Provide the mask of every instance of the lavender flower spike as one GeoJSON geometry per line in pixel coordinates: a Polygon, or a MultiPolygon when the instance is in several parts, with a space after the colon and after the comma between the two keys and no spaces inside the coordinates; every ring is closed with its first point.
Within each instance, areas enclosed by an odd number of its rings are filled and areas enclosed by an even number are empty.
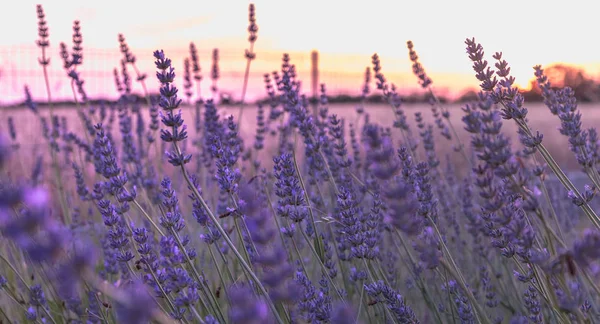
{"type": "Polygon", "coordinates": [[[10,154],[10,146],[9,142],[4,136],[0,135],[0,169],[1,169],[9,158],[10,154]]]}
{"type": "Polygon", "coordinates": [[[183,119],[180,111],[175,115],[173,111],[178,108],[182,100],[177,98],[178,89],[173,83],[175,76],[174,68],[171,65],[171,60],[166,58],[162,50],[153,52],[156,59],[155,64],[159,71],[156,73],[157,77],[161,84],[160,92],[161,97],[159,105],[167,114],[162,116],[162,123],[170,129],[161,129],[161,139],[166,142],[173,142],[175,150],[166,153],[170,163],[175,166],[180,166],[186,164],[190,161],[192,156],[188,154],[184,154],[175,143],[185,140],[187,136],[186,126],[183,123],[183,119]]]}

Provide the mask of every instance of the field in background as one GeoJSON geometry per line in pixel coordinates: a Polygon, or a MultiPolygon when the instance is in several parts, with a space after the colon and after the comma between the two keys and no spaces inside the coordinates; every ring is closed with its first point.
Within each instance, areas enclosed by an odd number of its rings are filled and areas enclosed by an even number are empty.
{"type": "MultiPolygon", "coordinates": [[[[560,125],[558,117],[552,115],[543,104],[528,104],[530,124],[534,130],[538,130],[544,134],[543,142],[560,165],[570,171],[578,171],[578,165],[573,154],[569,149],[567,138],[561,135],[557,130],[560,125]]],[[[7,120],[10,115],[18,126],[17,133],[18,142],[21,146],[20,153],[35,156],[39,148],[44,148],[45,142],[39,120],[27,109],[0,109],[0,129],[5,129],[7,125],[7,120]]],[[[253,143],[256,126],[256,106],[248,105],[245,109],[241,126],[242,138],[248,143],[253,143]]],[[[392,109],[387,105],[371,105],[366,107],[365,112],[369,114],[372,121],[382,125],[392,126],[392,109]]],[[[329,107],[330,113],[335,114],[346,120],[347,125],[351,123],[362,126],[364,116],[357,120],[355,106],[351,104],[334,104],[329,107]]],[[[469,135],[463,128],[461,104],[447,105],[451,114],[451,120],[458,133],[463,144],[469,147],[469,135]]],[[[600,124],[600,106],[596,104],[580,104],[579,107],[583,115],[583,126],[587,128],[600,124]]],[[[458,153],[454,153],[450,144],[436,131],[436,149],[443,159],[448,153],[456,166],[464,165],[462,157],[458,153]]],[[[412,130],[417,130],[413,114],[421,111],[426,122],[434,124],[433,118],[430,111],[430,106],[422,104],[404,105],[412,130]]],[[[57,115],[66,117],[70,130],[81,135],[82,126],[74,108],[57,107],[55,110],[57,115]]],[[[195,137],[193,123],[194,108],[183,106],[183,116],[191,138],[195,137]]],[[[515,145],[519,145],[516,125],[511,121],[505,121],[503,128],[505,133],[511,137],[515,145]]],[[[236,117],[240,108],[233,106],[219,109],[222,117],[233,113],[236,117]]],[[[145,118],[149,118],[147,110],[142,113],[145,118]]],[[[50,113],[46,110],[42,110],[43,116],[50,113]]],[[[392,133],[398,135],[397,130],[392,133]]]]}

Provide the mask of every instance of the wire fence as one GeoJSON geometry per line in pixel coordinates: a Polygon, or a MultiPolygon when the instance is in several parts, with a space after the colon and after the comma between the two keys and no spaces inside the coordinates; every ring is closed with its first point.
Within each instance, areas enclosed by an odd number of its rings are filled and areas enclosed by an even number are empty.
{"type": "MultiPolygon", "coordinates": [[[[24,98],[23,86],[28,85],[35,100],[44,100],[46,94],[45,81],[38,60],[41,51],[34,45],[0,47],[0,104],[22,102],[24,98]]],[[[319,54],[319,83],[326,83],[329,95],[343,93],[358,94],[364,82],[364,70],[370,63],[370,57],[359,55],[327,55],[319,54]]],[[[116,98],[116,90],[113,69],[121,70],[120,63],[122,56],[118,49],[100,49],[84,48],[83,64],[78,70],[85,81],[85,88],[89,98],[116,98]]],[[[230,93],[235,99],[239,94],[242,84],[246,62],[243,49],[219,50],[219,62],[220,76],[218,83],[219,91],[230,93]]],[[[264,74],[280,70],[282,54],[271,52],[258,52],[256,58],[252,63],[248,91],[248,99],[261,98],[266,94],[264,88],[264,74]]],[[[51,90],[55,100],[69,100],[73,98],[70,80],[62,66],[62,60],[59,55],[57,46],[51,46],[48,52],[51,60],[48,70],[51,90]]],[[[415,80],[410,74],[408,60],[392,59],[385,60],[385,66],[393,68],[385,75],[389,80],[393,80],[398,86],[413,86],[415,80]],[[402,67],[404,71],[397,68],[402,67]]],[[[305,84],[304,91],[310,91],[311,75],[311,53],[296,52],[290,54],[293,63],[296,67],[299,77],[305,84]]],[[[151,50],[132,49],[137,58],[138,68],[149,76],[148,85],[150,89],[158,89],[158,84],[154,77],[154,61],[151,50]]],[[[211,85],[210,74],[212,62],[212,49],[198,49],[203,78],[201,89],[203,93],[208,93],[211,85]]],[[[183,60],[190,55],[186,48],[164,50],[173,61],[177,74],[176,83],[180,88],[183,84],[183,60]]],[[[133,91],[141,94],[141,87],[134,82],[133,91]]],[[[134,79],[133,71],[128,71],[134,79]]]]}

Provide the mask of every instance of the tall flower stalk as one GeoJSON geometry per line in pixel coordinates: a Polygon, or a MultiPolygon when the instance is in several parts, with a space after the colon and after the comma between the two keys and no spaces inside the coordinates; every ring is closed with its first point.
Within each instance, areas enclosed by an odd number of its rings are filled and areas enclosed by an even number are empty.
{"type": "Polygon", "coordinates": [[[242,119],[243,111],[245,104],[245,98],[247,89],[251,63],[256,57],[254,50],[254,45],[257,39],[258,26],[256,23],[255,11],[255,7],[252,2],[249,6],[249,24],[248,29],[249,35],[248,39],[249,43],[249,48],[245,50],[246,66],[244,76],[243,86],[242,87],[240,109],[238,117],[238,121],[241,126],[242,124],[242,119]]]}
{"type": "Polygon", "coordinates": [[[600,188],[600,176],[596,167],[598,160],[598,143],[597,132],[594,127],[584,131],[581,126],[582,114],[578,111],[577,102],[574,91],[568,87],[557,90],[552,89],[552,85],[548,79],[540,65],[534,67],[537,84],[541,89],[545,105],[548,107],[551,113],[559,118],[561,122],[560,133],[568,138],[571,151],[573,152],[578,162],[590,179],[594,184],[596,188],[600,188]]]}
{"type": "Polygon", "coordinates": [[[487,61],[483,59],[484,54],[483,47],[472,38],[465,41],[467,52],[475,70],[477,79],[481,82],[480,86],[483,91],[489,92],[495,102],[502,105],[502,118],[508,120],[514,120],[518,127],[537,149],[563,186],[573,194],[578,200],[582,202],[579,206],[588,217],[595,227],[600,228],[600,218],[590,206],[584,197],[567,176],[542,143],[542,139],[539,133],[534,134],[527,121],[527,109],[523,107],[524,99],[517,87],[514,86],[515,77],[510,76],[510,69],[507,62],[502,59],[502,53],[495,53],[493,57],[498,62],[494,65],[498,70],[496,71],[489,67],[487,61]]]}
{"type": "Polygon", "coordinates": [[[182,140],[187,136],[180,111],[176,116],[173,111],[180,105],[181,100],[177,98],[178,89],[172,84],[175,77],[174,68],[171,67],[171,60],[166,57],[163,51],[154,51],[155,63],[158,70],[157,77],[162,85],[160,90],[161,96],[160,106],[165,111],[167,115],[163,117],[163,124],[171,129],[161,131],[161,137],[164,141],[172,143],[173,150],[167,154],[170,163],[176,167],[179,167],[193,195],[200,203],[219,232],[231,250],[235,255],[238,261],[260,291],[267,299],[269,307],[279,323],[283,323],[275,306],[272,301],[268,298],[268,293],[260,280],[250,267],[225,230],[202,196],[192,182],[185,166],[191,159],[191,155],[187,155],[182,152],[177,143],[182,140]]]}
{"type": "MultiPolygon", "coordinates": [[[[38,34],[39,38],[37,41],[37,45],[41,48],[42,56],[37,60],[42,67],[45,82],[50,115],[50,119],[55,120],[54,110],[50,87],[50,84],[48,70],[48,66],[50,63],[50,59],[47,55],[46,51],[50,44],[49,41],[49,33],[44,11],[42,5],[37,5],[38,29],[38,34]]],[[[67,208],[67,204],[65,196],[65,190],[63,186],[61,171],[59,167],[55,149],[51,147],[50,152],[51,153],[52,165],[54,172],[56,185],[57,185],[63,220],[65,223],[69,222],[69,209],[67,208]]]]}
{"type": "Polygon", "coordinates": [[[424,68],[419,61],[419,58],[414,48],[413,42],[409,40],[407,43],[407,47],[409,51],[409,58],[413,63],[412,68],[415,75],[419,80],[420,86],[428,91],[430,96],[430,102],[432,106],[432,111],[436,120],[436,124],[441,130],[443,136],[450,139],[450,134],[448,133],[448,129],[452,132],[452,136],[457,144],[457,150],[459,150],[467,163],[472,164],[459,137],[450,119],[450,113],[447,108],[443,107],[439,98],[435,93],[432,86],[433,82],[426,73],[424,68]],[[440,114],[446,121],[447,126],[445,125],[440,117],[440,114]],[[438,107],[441,111],[441,114],[437,111],[438,107]]]}
{"type": "Polygon", "coordinates": [[[136,64],[136,56],[132,53],[127,44],[125,38],[122,34],[118,34],[118,39],[120,47],[120,50],[123,55],[123,64],[131,64],[131,65],[136,73],[136,80],[141,84],[148,107],[152,106],[150,97],[145,80],[147,76],[146,74],[140,71],[136,64]]]}
{"type": "Polygon", "coordinates": [[[219,60],[219,52],[218,48],[214,48],[212,52],[212,61],[211,72],[212,86],[211,84],[212,98],[215,103],[216,102],[218,101],[218,81],[220,77],[219,60]]]}

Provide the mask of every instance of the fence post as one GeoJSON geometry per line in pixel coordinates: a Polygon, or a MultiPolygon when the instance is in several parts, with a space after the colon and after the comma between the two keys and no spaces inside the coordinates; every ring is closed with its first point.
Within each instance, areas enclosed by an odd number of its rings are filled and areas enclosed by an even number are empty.
{"type": "Polygon", "coordinates": [[[311,53],[311,76],[312,94],[313,108],[313,112],[315,119],[318,114],[318,99],[319,79],[318,56],[318,51],[314,49],[311,53]]]}

